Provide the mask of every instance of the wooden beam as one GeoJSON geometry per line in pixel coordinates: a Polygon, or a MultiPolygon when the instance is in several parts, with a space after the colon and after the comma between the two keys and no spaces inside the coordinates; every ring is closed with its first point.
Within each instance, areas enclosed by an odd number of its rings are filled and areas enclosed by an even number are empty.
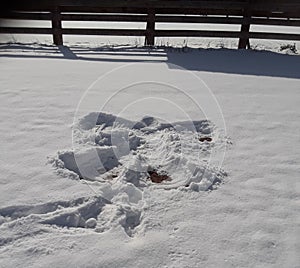
{"type": "Polygon", "coordinates": [[[53,29],[51,28],[45,28],[37,27],[39,28],[25,27],[0,27],[0,33],[9,34],[7,33],[16,34],[53,34],[53,29]]]}
{"type": "MultiPolygon", "coordinates": [[[[243,35],[239,32],[229,31],[211,31],[189,30],[155,30],[155,36],[160,37],[216,37],[233,38],[246,37],[256,39],[264,39],[285,40],[289,40],[300,41],[300,34],[273,33],[257,32],[252,32],[243,35]]],[[[73,35],[101,35],[124,36],[144,36],[146,32],[145,30],[110,29],[90,29],[82,28],[78,29],[74,28],[64,28],[60,31],[62,34],[73,35]]],[[[19,27],[0,27],[0,33],[30,34],[51,34],[55,33],[55,30],[48,28],[41,28],[19,27]]]]}
{"type": "Polygon", "coordinates": [[[144,36],[146,32],[145,30],[127,29],[101,29],[81,28],[63,28],[62,31],[63,34],[72,35],[102,35],[121,36],[144,36]]]}
{"type": "MultiPolygon", "coordinates": [[[[200,23],[223,24],[241,24],[246,19],[242,17],[218,16],[205,16],[197,15],[199,16],[192,15],[188,16],[182,15],[175,16],[161,15],[155,15],[155,22],[176,23],[200,23]]],[[[147,15],[132,14],[128,15],[119,14],[115,15],[107,14],[86,14],[79,13],[75,14],[61,14],[61,21],[100,21],[133,22],[147,22],[147,15]]],[[[300,19],[274,18],[269,18],[253,17],[248,19],[250,24],[263,25],[293,26],[298,27],[300,26],[300,19]]],[[[2,18],[10,19],[31,20],[51,20],[52,16],[50,12],[46,13],[18,12],[9,12],[11,13],[3,14],[2,18]]]]}
{"type": "Polygon", "coordinates": [[[250,21],[251,24],[262,25],[266,25],[283,26],[294,26],[299,27],[300,25],[300,21],[299,19],[297,20],[277,19],[273,19],[261,18],[251,18],[250,21]]]}
{"type": "Polygon", "coordinates": [[[46,28],[16,27],[0,27],[0,33],[24,34],[49,34],[53,35],[54,34],[75,35],[100,35],[123,36],[144,36],[146,32],[145,30],[125,29],[102,29],[80,28],[64,28],[60,30],[50,28],[46,28]]]}
{"type": "Polygon", "coordinates": [[[240,32],[236,31],[218,31],[200,30],[156,30],[155,32],[155,36],[160,37],[210,37],[239,38],[240,36],[240,32]]]}
{"type": "Polygon", "coordinates": [[[280,33],[274,33],[256,32],[250,32],[249,34],[249,38],[258,39],[264,39],[281,40],[299,41],[300,41],[300,34],[280,33]]]}
{"type": "MultiPolygon", "coordinates": [[[[174,14],[197,15],[213,15],[236,16],[243,16],[244,12],[242,8],[234,9],[224,9],[220,6],[216,6],[213,8],[170,8],[171,7],[163,8],[156,8],[156,14],[174,14]]],[[[103,7],[100,5],[95,7],[81,6],[61,6],[60,9],[61,12],[98,13],[120,13],[143,14],[147,15],[147,8],[143,7],[136,8],[130,7],[103,7]]],[[[287,18],[300,18],[300,7],[297,9],[293,9],[288,11],[278,12],[272,12],[271,9],[267,10],[251,10],[252,16],[262,17],[287,18]]],[[[37,5],[33,6],[28,5],[21,8],[14,7],[16,11],[32,11],[36,12],[40,11],[47,12],[51,11],[50,7],[37,5]]],[[[10,12],[1,12],[0,16],[3,18],[8,18],[10,12]]]]}
{"type": "Polygon", "coordinates": [[[56,45],[63,45],[63,41],[62,30],[62,25],[60,12],[59,7],[55,7],[52,12],[52,18],[51,23],[52,21],[53,37],[53,43],[56,45]]]}
{"type": "Polygon", "coordinates": [[[244,49],[248,48],[248,49],[250,48],[250,44],[249,37],[247,37],[250,30],[250,24],[248,23],[243,23],[241,26],[241,31],[242,35],[241,36],[243,37],[240,37],[238,47],[240,49],[244,49]]]}
{"type": "Polygon", "coordinates": [[[148,46],[154,46],[155,42],[155,13],[154,9],[150,9],[148,10],[147,23],[146,28],[145,41],[145,45],[148,46]]]}
{"type": "Polygon", "coordinates": [[[115,15],[97,14],[98,15],[90,14],[62,14],[61,17],[62,20],[71,21],[103,21],[122,22],[146,22],[148,16],[146,15],[134,15],[136,14],[130,15],[123,15],[119,14],[115,15]]]}
{"type": "Polygon", "coordinates": [[[250,29],[251,10],[250,3],[251,1],[249,0],[247,5],[244,10],[244,15],[243,20],[241,26],[241,36],[239,40],[238,47],[238,49],[243,49],[250,48],[250,44],[249,37],[247,37],[249,33],[250,29]]]}
{"type": "Polygon", "coordinates": [[[1,14],[1,18],[9,19],[32,20],[51,20],[52,18],[52,14],[49,12],[45,13],[41,13],[17,12],[8,12],[4,14],[1,14]]]}
{"type": "Polygon", "coordinates": [[[200,0],[195,1],[191,0],[147,0],[149,1],[141,0],[112,0],[114,1],[108,0],[51,0],[38,0],[40,1],[32,0],[28,0],[24,1],[18,0],[3,0],[9,6],[22,8],[27,6],[34,7],[45,7],[52,8],[56,6],[62,6],[95,7],[99,6],[104,7],[129,7],[138,8],[140,7],[149,9],[150,8],[170,8],[168,7],[177,8],[201,8],[205,7],[210,8],[214,8],[218,6],[229,9],[232,8],[239,8],[245,4],[245,1],[224,1],[208,0],[204,1],[200,0]]]}

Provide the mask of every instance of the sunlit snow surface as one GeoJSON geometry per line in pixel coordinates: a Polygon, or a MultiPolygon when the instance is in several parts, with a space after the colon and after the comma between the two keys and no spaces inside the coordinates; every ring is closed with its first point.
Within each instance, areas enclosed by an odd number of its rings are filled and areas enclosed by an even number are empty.
{"type": "Polygon", "coordinates": [[[145,117],[139,121],[132,121],[105,113],[92,113],[79,120],[73,127],[74,135],[75,149],[60,151],[54,156],[49,158],[49,162],[61,177],[84,181],[94,192],[98,191],[99,198],[87,200],[85,206],[74,208],[72,212],[63,210],[45,219],[41,216],[42,223],[53,224],[59,226],[95,228],[95,232],[101,232],[113,227],[112,221],[123,226],[126,233],[131,237],[137,230],[144,229],[142,218],[143,212],[149,201],[145,192],[153,196],[158,194],[154,191],[176,189],[183,191],[205,191],[210,190],[222,181],[226,173],[217,167],[211,166],[209,162],[211,150],[219,150],[230,141],[220,135],[212,123],[206,120],[187,122],[162,123],[152,117],[145,117]],[[169,174],[170,179],[157,184],[150,180],[148,171],[155,170],[159,173],[169,174]],[[213,141],[199,141],[199,137],[210,137],[213,141]],[[89,225],[89,221],[93,221],[93,225],[89,225]]]}
{"type": "Polygon", "coordinates": [[[71,151],[63,151],[49,161],[58,169],[58,173],[63,173],[71,178],[83,179],[89,181],[98,181],[114,183],[121,181],[126,184],[130,183],[140,188],[153,185],[148,179],[148,171],[153,170],[170,175],[170,180],[162,182],[161,186],[165,188],[190,187],[195,190],[208,190],[215,183],[221,181],[224,174],[218,167],[210,166],[210,155],[212,150],[221,150],[229,141],[220,135],[215,127],[207,120],[166,123],[162,123],[152,117],[145,117],[137,122],[128,120],[104,113],[94,113],[82,118],[74,127],[74,142],[77,142],[77,148],[71,151]],[[209,137],[212,141],[198,141],[202,137],[209,137]]]}
{"type": "MultiPolygon", "coordinates": [[[[1,169],[0,196],[0,267],[151,267],[176,268],[189,267],[299,267],[299,262],[299,140],[300,56],[275,53],[279,47],[271,47],[271,43],[264,45],[274,51],[241,51],[225,49],[163,49],[151,51],[130,46],[121,49],[99,48],[99,43],[60,47],[37,44],[33,37],[28,36],[30,44],[5,44],[1,46],[0,136],[1,142],[0,165],[1,169]],[[157,72],[164,74],[166,68],[175,78],[189,70],[200,76],[211,89],[218,101],[225,119],[227,133],[232,143],[226,138],[214,119],[194,113],[193,121],[205,123],[209,131],[186,131],[180,128],[161,128],[162,122],[148,112],[134,119],[123,115],[111,126],[104,125],[110,120],[86,125],[93,117],[97,119],[99,114],[89,113],[100,110],[93,107],[86,112],[82,109],[78,120],[73,124],[75,110],[86,88],[101,75],[127,63],[145,61],[143,66],[137,64],[130,73],[139,79],[146,65],[154,64],[157,72]],[[187,188],[186,182],[193,177],[191,173],[181,174],[182,168],[190,172],[195,163],[200,170],[205,170],[210,185],[214,177],[222,182],[216,190],[203,191],[202,178],[196,175],[187,188]],[[145,170],[150,167],[169,172],[172,180],[156,184],[148,180],[145,170]],[[215,171],[216,165],[207,158],[224,146],[228,147],[222,168],[215,171]],[[197,140],[198,135],[210,136],[213,141],[201,143],[197,140]],[[131,123],[143,123],[147,125],[136,129],[131,123]],[[175,166],[171,154],[180,162],[175,166]],[[171,64],[175,64],[187,69],[183,71],[171,64]],[[129,122],[130,128],[126,123],[118,124],[119,120],[129,122]],[[107,164],[108,157],[114,158],[107,164]]],[[[125,77],[117,76],[87,100],[88,109],[92,99],[97,104],[106,97],[114,83],[125,77]]],[[[181,79],[187,92],[206,100],[193,81],[181,79]]],[[[164,115],[170,115],[168,122],[175,126],[182,121],[165,109],[164,115]]],[[[138,89],[134,97],[143,98],[143,92],[138,89]]],[[[111,113],[98,118],[113,117],[119,113],[111,113]]],[[[172,94],[166,97],[179,100],[180,96],[172,94]]],[[[194,108],[185,104],[185,110],[194,108]]]]}

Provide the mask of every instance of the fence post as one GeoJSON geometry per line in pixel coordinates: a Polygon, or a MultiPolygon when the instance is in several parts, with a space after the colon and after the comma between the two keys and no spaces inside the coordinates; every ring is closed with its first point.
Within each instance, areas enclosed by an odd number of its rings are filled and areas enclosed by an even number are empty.
{"type": "Polygon", "coordinates": [[[154,9],[149,9],[148,12],[147,22],[145,38],[145,45],[148,46],[154,46],[155,42],[155,13],[154,9]]]}
{"type": "Polygon", "coordinates": [[[249,36],[248,37],[250,30],[250,22],[251,18],[250,5],[251,0],[247,2],[249,3],[248,4],[244,11],[244,14],[242,22],[241,29],[240,34],[241,32],[241,36],[239,39],[238,49],[246,49],[246,48],[250,49],[250,45],[249,36]]]}
{"type": "Polygon", "coordinates": [[[56,6],[52,11],[52,21],[53,39],[53,43],[56,45],[63,45],[62,27],[61,17],[60,15],[60,11],[58,6],[56,6]]]}

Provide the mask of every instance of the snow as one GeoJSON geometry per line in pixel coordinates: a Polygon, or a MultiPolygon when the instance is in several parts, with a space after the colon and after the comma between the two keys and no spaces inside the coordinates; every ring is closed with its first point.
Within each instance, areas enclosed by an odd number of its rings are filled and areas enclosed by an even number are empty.
{"type": "Polygon", "coordinates": [[[2,44],[1,56],[0,129],[1,146],[0,165],[2,173],[0,203],[0,267],[166,267],[299,267],[299,133],[300,127],[299,56],[281,54],[269,51],[241,51],[225,49],[157,49],[152,51],[131,47],[97,49],[93,44],[57,48],[51,45],[24,44],[2,44]],[[149,169],[168,174],[172,180],[155,183],[149,179],[149,169]],[[200,142],[198,137],[211,137],[211,141],[200,142]]]}
{"type": "Polygon", "coordinates": [[[211,139],[213,127],[210,122],[203,120],[202,121],[163,123],[152,117],[145,117],[140,121],[131,121],[105,113],[94,113],[88,115],[79,121],[73,128],[73,146],[76,150],[58,152],[57,157],[50,158],[49,162],[53,164],[59,174],[64,174],[72,179],[83,179],[91,181],[98,181],[113,180],[114,176],[125,183],[129,182],[137,187],[150,185],[145,180],[149,177],[148,172],[154,170],[160,173],[165,173],[171,176],[171,183],[164,182],[163,185],[172,185],[172,187],[187,186],[193,183],[193,188],[196,189],[195,183],[199,183],[198,188],[205,190],[209,188],[217,181],[221,181],[222,174],[217,167],[209,167],[209,159],[212,150],[219,151],[225,141],[213,134],[215,141],[211,142],[205,141],[199,142],[201,136],[211,139]]]}

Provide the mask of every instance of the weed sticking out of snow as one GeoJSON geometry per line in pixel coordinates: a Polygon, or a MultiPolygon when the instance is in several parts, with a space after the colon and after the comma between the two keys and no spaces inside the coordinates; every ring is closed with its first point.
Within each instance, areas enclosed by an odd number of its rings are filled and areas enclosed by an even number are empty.
{"type": "Polygon", "coordinates": [[[297,54],[297,50],[295,42],[294,44],[285,44],[280,46],[280,50],[281,52],[285,52],[287,54],[297,54]]]}

